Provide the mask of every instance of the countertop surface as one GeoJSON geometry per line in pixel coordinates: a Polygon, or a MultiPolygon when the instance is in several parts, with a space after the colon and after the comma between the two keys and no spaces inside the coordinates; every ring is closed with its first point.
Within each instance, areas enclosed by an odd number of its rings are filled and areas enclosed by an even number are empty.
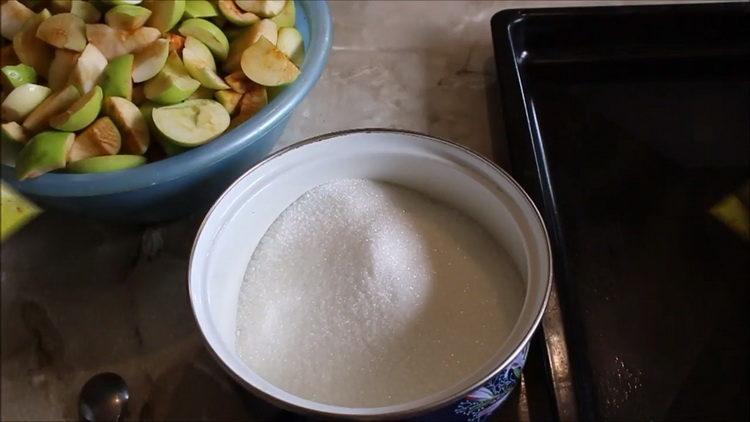
{"type": "MultiPolygon", "coordinates": [[[[2,245],[1,296],[2,315],[0,417],[4,420],[56,420],[77,418],[77,395],[84,382],[96,372],[111,371],[121,374],[131,387],[131,419],[214,420],[247,419],[249,409],[264,420],[281,412],[244,392],[215,363],[204,348],[187,300],[186,277],[190,248],[202,214],[171,223],[146,227],[112,225],[48,211],[2,245]]],[[[643,2],[588,1],[584,2],[546,1],[330,2],[331,7],[335,26],[333,47],[325,73],[310,95],[295,112],[279,144],[279,148],[316,135],[350,128],[381,127],[413,130],[456,141],[497,160],[501,165],[507,164],[505,149],[492,151],[491,140],[503,138],[490,32],[490,18],[503,8],[578,5],[612,5],[643,2]]],[[[525,396],[517,391],[494,419],[523,420],[529,418],[525,396]]]]}

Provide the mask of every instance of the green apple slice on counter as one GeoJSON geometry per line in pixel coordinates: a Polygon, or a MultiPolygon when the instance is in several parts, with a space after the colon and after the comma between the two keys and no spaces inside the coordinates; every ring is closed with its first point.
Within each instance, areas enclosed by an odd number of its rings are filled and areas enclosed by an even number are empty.
{"type": "Polygon", "coordinates": [[[200,87],[200,83],[190,77],[182,62],[175,52],[170,52],[167,62],[164,67],[157,76],[147,81],[144,87],[144,93],[147,99],[160,104],[176,104],[186,99],[200,87]]]}
{"type": "Polygon", "coordinates": [[[50,66],[47,79],[48,85],[53,91],[58,91],[67,85],[71,74],[81,54],[76,52],[62,49],[56,49],[55,54],[50,66]]]}
{"type": "Polygon", "coordinates": [[[143,6],[151,10],[152,14],[146,24],[157,29],[161,32],[165,33],[174,27],[179,22],[183,15],[185,10],[185,0],[164,1],[162,0],[148,0],[142,4],[143,6]]]}
{"type": "Polygon", "coordinates": [[[101,12],[91,3],[87,0],[72,0],[71,2],[70,13],[80,17],[87,24],[91,23],[95,23],[99,21],[101,17],[101,12]]]}
{"type": "Polygon", "coordinates": [[[52,47],[37,37],[37,31],[40,25],[52,15],[46,8],[39,13],[31,17],[26,21],[21,29],[13,38],[13,48],[16,55],[21,62],[34,68],[37,73],[46,77],[51,62],[52,52],[52,47]]]}
{"type": "Polygon", "coordinates": [[[16,175],[19,180],[24,180],[30,178],[37,177],[47,172],[65,167],[68,153],[74,141],[75,137],[74,133],[49,131],[40,133],[29,140],[19,154],[16,160],[16,175]]]}
{"type": "Polygon", "coordinates": [[[121,147],[121,135],[112,121],[109,117],[101,117],[79,134],[75,136],[75,140],[68,154],[68,161],[73,162],[94,156],[113,155],[118,153],[121,147]]]}
{"type": "Polygon", "coordinates": [[[39,85],[28,83],[13,89],[7,96],[0,107],[0,113],[4,121],[19,121],[25,118],[45,100],[52,92],[49,88],[39,85]]]}
{"type": "Polygon", "coordinates": [[[129,100],[132,98],[133,84],[131,76],[134,66],[134,57],[131,53],[118,57],[110,61],[107,65],[102,75],[101,84],[104,96],[108,97],[112,96],[125,98],[129,100]]]}
{"type": "Polygon", "coordinates": [[[238,7],[244,10],[258,15],[262,17],[272,17],[281,13],[285,6],[287,0],[234,0],[238,7]]]}
{"type": "Polygon", "coordinates": [[[137,83],[146,81],[156,76],[164,67],[167,61],[169,54],[169,41],[161,37],[136,53],[134,63],[132,74],[132,80],[137,83]]]}
{"type": "Polygon", "coordinates": [[[0,139],[3,141],[15,143],[20,144],[26,143],[28,139],[24,129],[21,125],[16,122],[7,122],[0,125],[0,139]]]}
{"type": "Polygon", "coordinates": [[[55,47],[81,52],[85,48],[87,43],[85,31],[85,23],[79,16],[69,13],[60,13],[52,16],[42,22],[39,26],[36,33],[36,37],[55,47]]]}
{"type": "Polygon", "coordinates": [[[185,67],[190,75],[204,86],[208,88],[216,90],[229,88],[229,86],[220,78],[216,72],[216,65],[213,56],[207,46],[192,36],[187,36],[185,42],[182,54],[185,67]]]}
{"type": "Polygon", "coordinates": [[[140,6],[130,5],[118,5],[107,11],[105,15],[105,20],[107,24],[113,28],[131,31],[142,27],[150,17],[152,13],[149,9],[140,6]]]}
{"type": "Polygon", "coordinates": [[[74,173],[100,173],[124,170],[140,166],[146,163],[146,158],[139,155],[109,155],[107,156],[100,156],[92,157],[73,162],[67,166],[67,170],[74,173]]]}
{"type": "Polygon", "coordinates": [[[171,141],[181,146],[192,147],[204,144],[223,133],[229,127],[230,119],[229,114],[223,106],[214,100],[200,99],[187,101],[176,105],[157,108],[152,111],[153,122],[160,133],[171,141]]]}
{"type": "Polygon", "coordinates": [[[85,48],[79,57],[69,79],[68,83],[73,85],[83,94],[87,93],[97,85],[108,63],[105,57],[94,44],[89,43],[85,48]]]}
{"type": "Polygon", "coordinates": [[[122,138],[122,151],[126,153],[140,155],[146,152],[150,143],[150,137],[148,125],[143,115],[136,105],[126,99],[117,97],[108,97],[104,103],[105,112],[110,118],[118,129],[122,138]]]}
{"type": "Polygon", "coordinates": [[[300,72],[296,65],[269,41],[263,37],[246,49],[242,56],[241,67],[246,76],[251,80],[259,84],[266,86],[275,86],[284,85],[293,82],[299,76],[300,72]]]}
{"type": "Polygon", "coordinates": [[[185,9],[184,15],[189,18],[194,18],[213,17],[218,16],[218,12],[215,7],[213,3],[207,0],[186,0],[185,9]]]}
{"type": "Polygon", "coordinates": [[[41,102],[24,120],[22,124],[27,133],[34,134],[47,127],[51,117],[61,113],[77,100],[79,99],[81,95],[76,87],[70,85],[60,91],[54,93],[41,102]]]}
{"type": "Polygon", "coordinates": [[[3,66],[0,70],[0,74],[2,74],[2,84],[6,89],[11,90],[22,85],[29,83],[37,83],[37,76],[33,67],[23,64],[19,64],[17,65],[13,65],[3,66]]]}
{"type": "Polygon", "coordinates": [[[254,44],[262,37],[264,37],[275,45],[277,41],[278,30],[276,25],[272,20],[264,19],[256,23],[246,30],[237,38],[232,41],[227,58],[224,62],[223,69],[227,72],[233,72],[240,70],[242,55],[247,48],[254,44]]]}
{"type": "Polygon", "coordinates": [[[9,0],[0,6],[0,33],[5,39],[12,40],[17,33],[20,32],[23,26],[27,20],[34,16],[34,12],[23,4],[16,0],[9,0]]]}
{"type": "Polygon", "coordinates": [[[41,210],[28,200],[19,194],[4,182],[0,181],[0,241],[5,239],[24,225],[41,212],[41,210]]]}
{"type": "Polygon", "coordinates": [[[280,28],[278,35],[276,46],[281,51],[297,66],[300,67],[304,59],[304,43],[301,34],[293,27],[280,28]]]}
{"type": "Polygon", "coordinates": [[[285,5],[281,12],[277,15],[271,18],[272,22],[273,20],[279,28],[286,27],[294,27],[296,22],[296,18],[295,3],[293,0],[287,0],[285,5]]]}
{"type": "Polygon", "coordinates": [[[62,131],[73,132],[83,129],[92,123],[98,115],[101,109],[103,97],[103,92],[101,87],[97,86],[96,87],[70,105],[70,107],[60,114],[51,118],[49,123],[52,128],[62,131]]]}
{"type": "Polygon", "coordinates": [[[196,18],[192,18],[184,21],[179,27],[178,32],[185,37],[191,36],[199,40],[208,47],[213,54],[222,60],[226,59],[229,51],[229,42],[222,30],[212,23],[204,19],[196,18]]]}
{"type": "Polygon", "coordinates": [[[218,0],[218,7],[223,16],[230,22],[239,26],[249,26],[259,21],[261,19],[256,14],[244,11],[237,6],[234,0],[218,0]]]}

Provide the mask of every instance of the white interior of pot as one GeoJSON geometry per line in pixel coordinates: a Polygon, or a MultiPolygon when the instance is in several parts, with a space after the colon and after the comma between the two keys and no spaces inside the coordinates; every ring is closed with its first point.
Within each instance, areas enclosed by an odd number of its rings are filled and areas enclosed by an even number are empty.
{"type": "Polygon", "coordinates": [[[550,268],[546,237],[535,210],[523,193],[508,177],[483,160],[459,148],[418,135],[394,132],[352,132],[301,146],[266,161],[238,181],[219,201],[206,220],[196,243],[190,269],[190,293],[197,319],[208,342],[227,367],[245,382],[267,394],[294,405],[323,412],[351,415],[375,415],[401,412],[425,407],[452,397],[490,376],[502,364],[506,364],[527,340],[545,301],[550,268]],[[475,219],[509,252],[526,284],[524,303],[518,321],[505,343],[485,365],[474,373],[467,373],[465,378],[448,391],[415,401],[382,408],[355,409],[319,404],[293,396],[273,386],[252,372],[239,358],[234,349],[236,327],[235,322],[238,295],[247,265],[257,244],[278,215],[305,192],[318,185],[342,178],[365,178],[402,185],[449,204],[475,219]]]}

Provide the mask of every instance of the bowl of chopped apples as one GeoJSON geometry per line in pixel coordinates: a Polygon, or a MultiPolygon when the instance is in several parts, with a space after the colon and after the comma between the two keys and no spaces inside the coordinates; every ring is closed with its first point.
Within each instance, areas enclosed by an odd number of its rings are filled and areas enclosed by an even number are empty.
{"type": "Polygon", "coordinates": [[[238,176],[269,154],[294,109],[313,87],[323,71],[331,44],[332,20],[326,3],[288,0],[51,0],[47,2],[6,0],[0,7],[3,42],[0,75],[3,89],[0,109],[2,146],[2,178],[44,208],[62,210],[101,219],[140,223],[170,220],[207,206],[238,176]]]}

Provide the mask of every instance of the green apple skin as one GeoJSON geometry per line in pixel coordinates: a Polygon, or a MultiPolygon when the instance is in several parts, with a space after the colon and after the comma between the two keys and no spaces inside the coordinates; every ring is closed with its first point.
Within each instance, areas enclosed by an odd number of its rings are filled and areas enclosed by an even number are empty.
{"type": "Polygon", "coordinates": [[[218,0],[218,7],[223,16],[230,22],[239,26],[249,26],[259,21],[261,19],[256,14],[244,11],[237,6],[234,0],[218,0]]]}
{"type": "Polygon", "coordinates": [[[157,76],[147,81],[144,86],[144,93],[147,99],[157,103],[166,105],[178,103],[186,99],[196,91],[200,87],[200,83],[190,77],[182,62],[176,52],[170,52],[167,63],[157,76]]]}
{"type": "Polygon", "coordinates": [[[100,173],[124,170],[137,167],[146,163],[146,158],[139,155],[115,155],[91,157],[73,162],[69,164],[66,169],[73,173],[100,173]]]}
{"type": "Polygon", "coordinates": [[[76,101],[64,112],[50,119],[50,126],[55,129],[67,132],[74,132],[82,129],[90,125],[97,117],[102,107],[103,91],[101,87],[97,86],[94,89],[76,101]]]}
{"type": "Polygon", "coordinates": [[[13,48],[17,57],[21,62],[34,68],[37,73],[46,78],[53,55],[53,48],[40,39],[36,37],[37,30],[42,23],[51,16],[50,12],[45,9],[28,19],[24,24],[22,28],[13,38],[13,48]]]}
{"type": "Polygon", "coordinates": [[[134,54],[127,54],[117,57],[109,62],[103,73],[101,84],[104,96],[108,97],[112,96],[125,98],[129,100],[132,98],[133,82],[131,76],[133,70],[134,54]]]}
{"type": "Polygon", "coordinates": [[[264,38],[262,38],[246,49],[242,56],[241,67],[246,76],[251,80],[263,86],[277,86],[287,84],[293,82],[300,74],[299,70],[284,53],[277,49],[274,45],[264,38]]]}
{"type": "Polygon", "coordinates": [[[53,170],[64,168],[67,160],[67,155],[74,141],[75,137],[74,133],[49,131],[40,133],[29,140],[19,154],[16,160],[16,176],[19,180],[23,180],[39,176],[53,170]]]}
{"type": "Polygon", "coordinates": [[[10,90],[11,90],[24,84],[29,83],[35,84],[37,80],[37,75],[34,69],[30,66],[23,64],[16,65],[3,66],[0,70],[3,77],[3,86],[10,90]]]}
{"type": "Polygon", "coordinates": [[[215,7],[210,1],[206,0],[186,0],[186,3],[184,15],[189,18],[196,18],[213,17],[218,16],[218,12],[215,7]]]}
{"type": "Polygon", "coordinates": [[[287,0],[285,5],[281,12],[277,15],[271,18],[272,22],[273,20],[279,28],[290,27],[295,27],[296,18],[295,1],[293,0],[287,0]]]}
{"type": "Polygon", "coordinates": [[[139,108],[149,128],[155,139],[165,152],[167,156],[174,156],[190,149],[185,147],[180,146],[173,143],[160,134],[153,121],[152,114],[154,109],[161,106],[159,104],[147,102],[142,105],[139,108]]]}
{"type": "Polygon", "coordinates": [[[7,96],[0,107],[3,121],[19,121],[25,118],[45,100],[52,92],[49,88],[39,85],[29,83],[16,88],[7,96]]]}
{"type": "Polygon", "coordinates": [[[163,33],[167,32],[175,26],[179,22],[183,15],[185,10],[185,0],[175,0],[171,1],[155,0],[148,0],[142,4],[143,6],[151,10],[152,14],[146,24],[159,30],[163,33]]]}
{"type": "Polygon", "coordinates": [[[105,20],[108,25],[114,28],[131,31],[142,27],[150,17],[152,13],[149,9],[140,6],[130,5],[118,5],[107,11],[105,15],[105,20]]]}
{"type": "Polygon", "coordinates": [[[229,42],[222,30],[212,23],[204,19],[196,18],[192,18],[184,21],[179,27],[178,32],[185,37],[191,36],[199,40],[207,46],[213,54],[221,60],[226,59],[229,51],[229,42]]]}

